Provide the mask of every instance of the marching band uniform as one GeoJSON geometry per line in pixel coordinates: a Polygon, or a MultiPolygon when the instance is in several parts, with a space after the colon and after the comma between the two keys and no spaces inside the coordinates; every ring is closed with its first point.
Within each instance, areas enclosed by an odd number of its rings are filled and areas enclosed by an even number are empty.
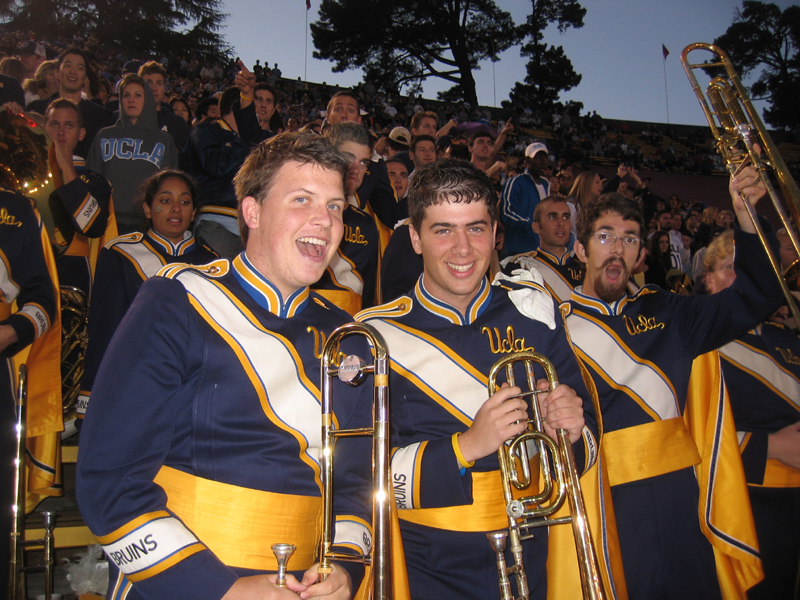
{"type": "MultiPolygon", "coordinates": [[[[220,599],[238,577],[277,570],[270,546],[284,541],[298,545],[288,568],[299,576],[315,562],[321,516],[319,453],[321,449],[320,391],[317,382],[321,345],[334,328],[350,320],[349,316],[304,287],[286,299],[255,269],[243,253],[231,262],[221,260],[199,268],[184,265],[168,266],[142,286],[112,342],[94,385],[95,401],[82,429],[77,480],[78,501],[88,524],[110,558],[109,598],[220,599]]],[[[372,542],[368,523],[369,439],[353,438],[338,450],[334,510],[337,516],[336,542],[364,552],[372,542]]],[[[357,391],[335,382],[337,427],[362,427],[371,421],[371,389],[357,391]]],[[[355,590],[364,567],[347,564],[355,590]]],[[[365,342],[357,347],[368,354],[365,342]]]]}
{"type": "Polygon", "coordinates": [[[573,252],[567,252],[560,258],[540,248],[534,251],[506,258],[501,261],[501,269],[508,275],[512,275],[513,271],[520,268],[529,270],[534,267],[543,277],[545,286],[559,303],[568,300],[574,288],[582,283],[584,271],[583,264],[575,257],[573,252]]]}
{"type": "MultiPolygon", "coordinates": [[[[48,236],[43,230],[41,220],[28,199],[12,190],[0,187],[0,325],[11,325],[17,336],[17,341],[0,351],[0,478],[0,501],[4,508],[0,513],[0,533],[4,536],[4,543],[0,544],[0,564],[10,564],[8,537],[13,525],[13,513],[9,509],[14,503],[14,459],[16,451],[16,437],[14,433],[16,414],[15,390],[17,365],[13,357],[36,343],[27,359],[30,374],[41,379],[30,379],[35,386],[29,386],[28,397],[29,405],[27,434],[34,445],[39,437],[58,437],[57,432],[62,428],[60,382],[58,367],[60,356],[60,324],[55,290],[57,285],[48,236]],[[47,409],[54,407],[56,411],[54,419],[47,409]],[[12,314],[12,305],[15,301],[18,309],[12,314]]],[[[40,488],[34,481],[48,474],[46,488],[56,483],[54,455],[33,465],[29,487],[40,488]]],[[[0,589],[8,589],[8,567],[0,575],[0,589]]],[[[33,459],[40,458],[35,446],[31,450],[33,459]]]]}
{"type": "Polygon", "coordinates": [[[134,233],[121,236],[111,241],[99,254],[95,284],[92,289],[92,299],[89,315],[88,343],[85,360],[85,369],[78,401],[78,419],[83,420],[89,401],[94,379],[109,343],[115,331],[144,281],[153,276],[165,265],[170,263],[205,264],[218,258],[215,252],[202,244],[188,230],[184,235],[184,241],[176,245],[151,229],[146,234],[134,233]]]}
{"type": "Polygon", "coordinates": [[[63,254],[58,257],[57,263],[60,285],[78,288],[89,298],[96,262],[100,249],[109,241],[117,236],[116,218],[114,214],[111,185],[104,177],[86,169],[84,159],[76,155],[72,158],[79,177],[64,185],[60,169],[53,156],[50,161],[56,181],[56,190],[50,195],[49,204],[56,226],[56,243],[67,246],[63,254]]]}
{"type": "MultiPolygon", "coordinates": [[[[633,296],[625,296],[611,306],[576,289],[562,308],[565,324],[579,359],[588,369],[599,395],[604,430],[603,454],[608,470],[630,598],[652,598],[659,590],[665,598],[719,598],[719,586],[728,589],[721,570],[715,571],[716,550],[739,560],[737,576],[745,589],[757,581],[760,568],[755,540],[749,545],[724,529],[712,512],[712,496],[699,493],[707,488],[716,493],[714,475],[722,480],[724,469],[711,469],[708,487],[692,471],[730,464],[715,454],[706,457],[703,445],[690,436],[687,397],[693,360],[738,336],[775,308],[780,295],[756,236],[735,231],[737,279],[732,288],[714,296],[684,297],[647,285],[633,296]],[[699,525],[690,515],[697,514],[699,505],[703,516],[699,525]]],[[[727,497],[713,505],[714,512],[729,509],[736,520],[748,514],[746,507],[736,513],[737,498],[727,497]]]]}
{"type": "MultiPolygon", "coordinates": [[[[498,286],[490,286],[486,278],[464,317],[457,310],[429,295],[422,275],[411,293],[388,304],[361,312],[356,318],[377,327],[389,344],[392,370],[392,471],[412,597],[416,600],[427,598],[500,598],[496,557],[484,533],[509,527],[496,452],[468,465],[460,454],[457,437],[471,425],[475,415],[488,396],[487,386],[489,369],[503,354],[529,348],[550,357],[562,379],[586,400],[589,396],[550,295],[539,285],[529,282],[500,281],[498,286]],[[524,315],[514,302],[535,301],[538,318],[524,315]]],[[[547,531],[542,527],[533,540],[523,541],[528,581],[534,597],[544,597],[546,586],[547,531]]],[[[595,454],[595,412],[591,403],[584,400],[586,423],[583,442],[575,445],[578,463],[592,464],[595,454]]],[[[514,559],[507,553],[509,565],[514,559]]]]}
{"type": "Polygon", "coordinates": [[[375,222],[371,216],[354,205],[355,200],[352,196],[343,214],[344,234],[338,250],[320,281],[312,286],[315,291],[349,314],[354,314],[363,308],[372,306],[375,301],[379,259],[379,235],[375,222]]]}
{"type": "Polygon", "coordinates": [[[800,543],[800,471],[767,456],[769,434],[800,421],[800,341],[788,328],[773,322],[765,322],[746,334],[720,348],[723,372],[730,396],[733,415],[736,425],[765,575],[765,580],[748,592],[748,598],[789,598],[793,592],[797,574],[800,543]]]}

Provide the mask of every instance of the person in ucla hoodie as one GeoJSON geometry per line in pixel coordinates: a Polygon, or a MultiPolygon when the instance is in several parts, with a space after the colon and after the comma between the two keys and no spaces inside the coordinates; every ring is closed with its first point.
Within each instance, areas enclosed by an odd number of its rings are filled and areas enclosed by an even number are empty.
{"type": "Polygon", "coordinates": [[[135,231],[147,232],[148,225],[141,214],[134,211],[134,201],[141,183],[159,170],[178,167],[178,153],[172,137],[159,129],[154,98],[150,88],[140,76],[131,74],[124,77],[119,85],[120,107],[119,119],[115,125],[100,130],[93,141],[87,160],[87,168],[106,177],[112,183],[119,234],[135,231]]]}

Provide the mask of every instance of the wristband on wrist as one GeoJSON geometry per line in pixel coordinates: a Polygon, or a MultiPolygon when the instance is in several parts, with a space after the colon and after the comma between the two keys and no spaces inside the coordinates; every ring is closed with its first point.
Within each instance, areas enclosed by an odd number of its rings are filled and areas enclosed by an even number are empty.
{"type": "Polygon", "coordinates": [[[475,463],[474,461],[468,462],[464,457],[460,449],[458,441],[458,436],[460,435],[460,431],[452,435],[452,443],[454,450],[456,456],[459,463],[462,468],[471,468],[475,463]]]}

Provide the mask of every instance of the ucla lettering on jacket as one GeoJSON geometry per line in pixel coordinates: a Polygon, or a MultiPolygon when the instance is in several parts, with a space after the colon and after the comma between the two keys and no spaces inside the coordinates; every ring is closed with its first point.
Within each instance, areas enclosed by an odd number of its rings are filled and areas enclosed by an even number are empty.
{"type": "Polygon", "coordinates": [[[113,157],[125,160],[145,160],[152,163],[160,169],[165,149],[164,145],[160,143],[156,143],[150,153],[141,151],[141,147],[145,140],[140,139],[124,138],[119,139],[113,138],[109,138],[100,140],[103,161],[109,160],[113,157]]]}

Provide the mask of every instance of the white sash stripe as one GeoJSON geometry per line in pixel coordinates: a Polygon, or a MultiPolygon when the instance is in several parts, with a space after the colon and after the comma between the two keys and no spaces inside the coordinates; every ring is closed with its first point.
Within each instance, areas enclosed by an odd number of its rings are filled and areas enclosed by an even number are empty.
{"type": "Polygon", "coordinates": [[[321,446],[321,407],[318,397],[318,391],[307,389],[297,370],[303,366],[297,364],[290,351],[279,338],[258,328],[245,317],[238,308],[217,286],[200,275],[191,271],[185,271],[177,277],[190,294],[195,297],[214,319],[217,324],[234,338],[244,351],[258,377],[261,381],[268,401],[274,412],[283,424],[304,437],[309,445],[306,453],[315,463],[319,462],[321,446]]]}
{"type": "Polygon", "coordinates": [[[452,407],[472,421],[478,410],[488,398],[487,385],[476,378],[438,348],[429,342],[394,326],[382,320],[368,320],[369,324],[375,326],[383,335],[388,345],[392,349],[391,360],[415,375],[449,403],[452,407]],[[409,355],[406,362],[402,362],[396,357],[409,355]]]}
{"type": "Polygon", "coordinates": [[[545,282],[550,288],[555,296],[558,303],[569,299],[572,292],[572,287],[565,282],[562,275],[551,266],[541,261],[536,261],[537,267],[545,282]]]}
{"type": "Polygon", "coordinates": [[[724,356],[756,373],[778,391],[783,396],[794,405],[796,409],[800,410],[800,381],[779,367],[773,359],[760,353],[754,351],[735,340],[721,347],[720,352],[724,356]]]}
{"type": "Polygon", "coordinates": [[[407,509],[420,508],[413,505],[416,460],[420,447],[420,443],[415,443],[399,449],[392,454],[391,467],[393,476],[392,483],[394,488],[395,500],[398,510],[403,509],[407,509]]]}
{"type": "Polygon", "coordinates": [[[677,400],[668,382],[651,366],[638,362],[603,328],[574,312],[566,318],[566,324],[573,343],[596,363],[609,378],[618,385],[626,387],[640,398],[663,420],[680,416],[677,400]]]}
{"type": "Polygon", "coordinates": [[[141,270],[148,278],[154,276],[164,265],[160,257],[149,249],[143,243],[119,243],[114,245],[114,248],[127,256],[137,264],[141,270]]]}
{"type": "Polygon", "coordinates": [[[533,269],[537,270],[541,275],[544,281],[556,297],[558,303],[569,299],[573,289],[566,283],[561,275],[550,265],[533,257],[524,256],[519,259],[518,264],[529,271],[533,269]]]}
{"type": "Polygon", "coordinates": [[[363,281],[354,273],[352,264],[341,256],[341,250],[338,250],[331,261],[329,265],[336,283],[343,286],[360,295],[363,291],[363,281]]]}
{"type": "Polygon", "coordinates": [[[362,554],[366,554],[370,551],[372,544],[372,536],[370,530],[363,523],[351,520],[343,519],[337,519],[335,523],[334,544],[353,544],[359,547],[362,554]]]}
{"type": "Polygon", "coordinates": [[[198,539],[177,519],[173,517],[165,517],[148,522],[132,531],[116,542],[103,546],[105,552],[120,570],[128,576],[152,567],[183,549],[194,544],[198,543],[198,539]]]}

